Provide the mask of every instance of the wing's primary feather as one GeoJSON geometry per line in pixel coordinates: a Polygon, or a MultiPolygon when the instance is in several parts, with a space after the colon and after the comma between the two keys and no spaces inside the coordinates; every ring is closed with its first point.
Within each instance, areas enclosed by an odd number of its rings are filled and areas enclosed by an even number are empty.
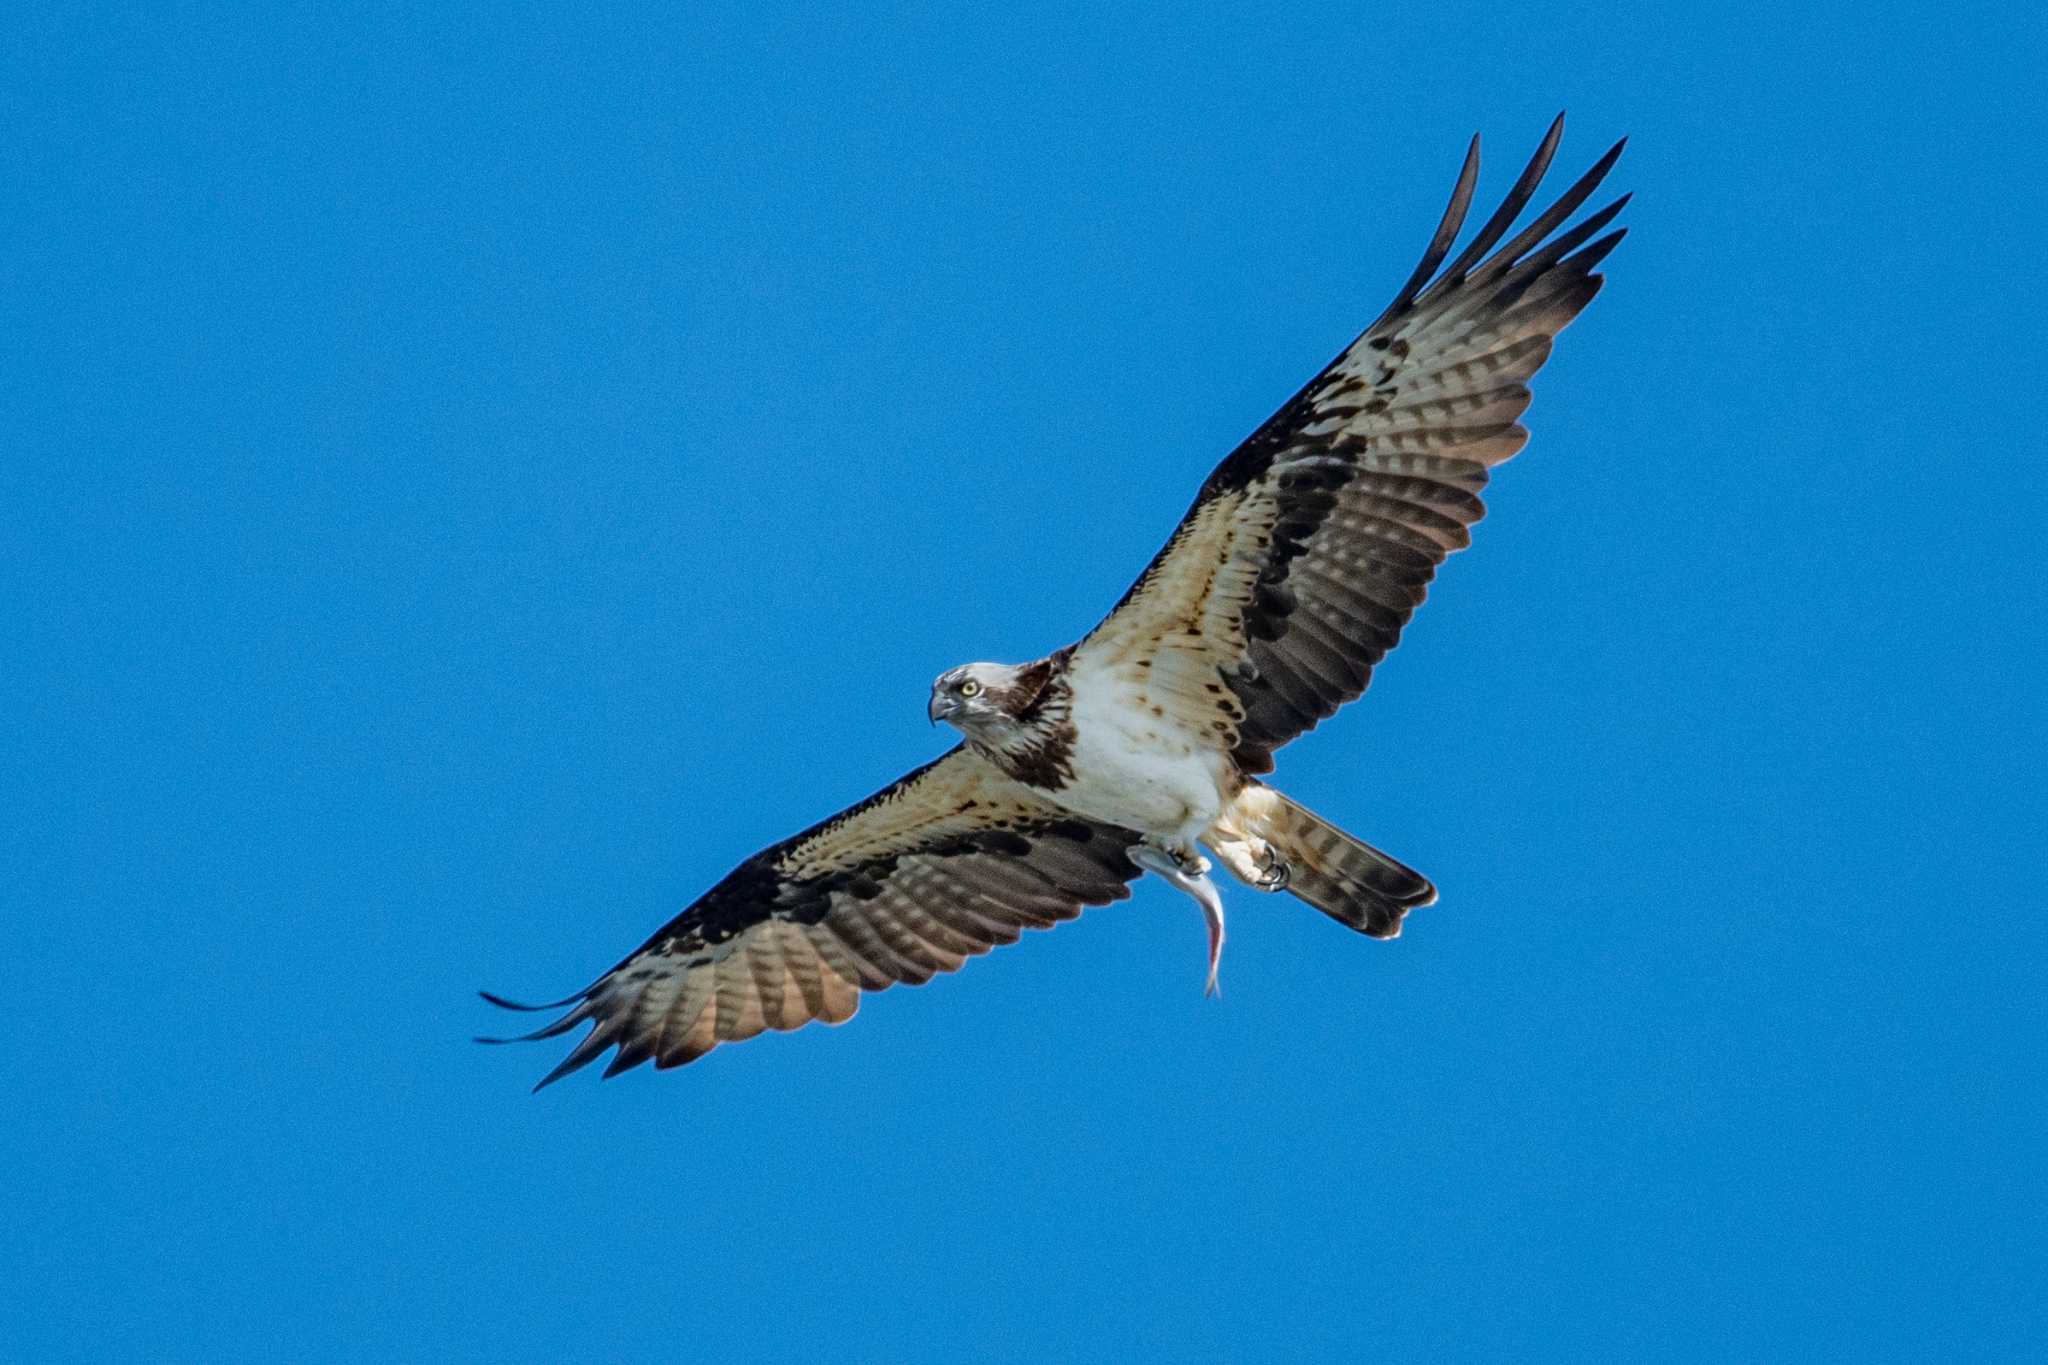
{"type": "Polygon", "coordinates": [[[1438,273],[1461,229],[1477,182],[1476,137],[1443,218],[1418,267],[1384,314],[1214,470],[1173,536],[1115,609],[1077,648],[1073,665],[1115,673],[1144,702],[1168,707],[1220,737],[1246,773],[1270,772],[1273,752],[1364,692],[1374,667],[1395,644],[1443,559],[1468,544],[1491,468],[1518,452],[1528,436],[1518,420],[1531,398],[1526,383],[1548,358],[1553,338],[1600,289],[1595,268],[1625,233],[1597,236],[1628,202],[1625,195],[1562,234],[1552,235],[1590,196],[1621,154],[1620,142],[1514,238],[1495,249],[1534,195],[1562,136],[1561,114],[1500,207],[1450,265],[1438,273]]]}
{"type": "MultiPolygon", "coordinates": [[[[539,1086],[547,1085],[616,1047],[606,1077],[652,1059],[659,1069],[692,1061],[717,1045],[822,1019],[835,1024],[854,1015],[860,991],[924,981],[1021,934],[1075,917],[1083,907],[1122,899],[1139,870],[1126,858],[1136,834],[1064,814],[963,745],[842,813],[751,858],[591,986],[556,1005],[569,1007],[560,1019],[514,1041],[558,1037],[587,1022],[592,1028],[539,1086]]],[[[508,1008],[522,1007],[486,993],[484,998],[508,1008]]]]}

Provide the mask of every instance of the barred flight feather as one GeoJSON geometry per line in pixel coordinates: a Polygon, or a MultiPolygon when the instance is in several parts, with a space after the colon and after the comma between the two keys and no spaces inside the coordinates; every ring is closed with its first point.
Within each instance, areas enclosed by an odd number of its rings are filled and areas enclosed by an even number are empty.
{"type": "Polygon", "coordinates": [[[1077,661],[1107,662],[1142,703],[1177,707],[1192,724],[1225,718],[1234,761],[1248,775],[1271,771],[1273,752],[1363,693],[1447,555],[1468,545],[1490,469],[1522,450],[1530,379],[1550,354],[1552,339],[1598,291],[1602,278],[1592,272],[1623,232],[1593,238],[1627,203],[1623,196],[1557,237],[1551,235],[1589,198],[1621,153],[1619,143],[1522,232],[1499,245],[1544,178],[1562,133],[1560,116],[1495,214],[1454,261],[1443,267],[1471,203],[1477,175],[1477,138],[1425,257],[1384,314],[1214,470],[1183,523],[1111,615],[1078,647],[1077,661]],[[1223,677],[1241,708],[1241,720],[1191,692],[1185,678],[1223,677]],[[1182,621],[1198,623],[1191,638],[1167,630],[1182,621]]]}

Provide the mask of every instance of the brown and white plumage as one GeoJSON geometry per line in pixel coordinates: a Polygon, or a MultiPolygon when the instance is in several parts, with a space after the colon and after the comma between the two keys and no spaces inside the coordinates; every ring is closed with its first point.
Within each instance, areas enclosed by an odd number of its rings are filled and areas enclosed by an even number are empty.
{"type": "Polygon", "coordinates": [[[595,1025],[543,1085],[587,1064],[609,1047],[618,1046],[607,1076],[652,1059],[659,1068],[688,1063],[719,1045],[821,1019],[838,1024],[856,1013],[860,991],[924,982],[1030,930],[1073,918],[1085,907],[1124,898],[1138,870],[1126,856],[1137,835],[1072,817],[962,745],[839,815],[751,858],[580,995],[552,1006],[527,1007],[486,996],[511,1008],[570,1008],[561,1018],[520,1040],[556,1037],[589,1020],[595,1025]]]}
{"type": "Polygon", "coordinates": [[[1477,180],[1477,138],[1428,251],[1385,314],[1211,472],[1179,528],[1109,616],[1077,644],[1026,665],[970,664],[935,682],[930,716],[959,726],[968,742],[843,813],[748,860],[616,967],[566,1002],[564,1016],[527,1037],[549,1039],[588,1022],[592,1029],[542,1085],[616,1048],[607,1076],[649,1060],[670,1067],[759,1032],[851,1017],[861,991],[924,981],[995,945],[1127,895],[1142,864],[1198,897],[1211,919],[1211,982],[1223,917],[1197,844],[1260,890],[1287,890],[1356,930],[1392,938],[1407,911],[1436,897],[1427,879],[1261,783],[1276,750],[1361,694],[1449,553],[1466,546],[1492,468],[1522,448],[1529,379],[1549,356],[1552,340],[1601,287],[1595,268],[1624,234],[1606,230],[1626,196],[1560,232],[1620,156],[1619,143],[1520,233],[1506,237],[1549,166],[1563,128],[1560,116],[1498,211],[1447,267],[1477,180]]]}
{"type": "Polygon", "coordinates": [[[1443,559],[1468,544],[1491,469],[1520,450],[1528,435],[1517,420],[1531,401],[1526,382],[1549,357],[1553,337],[1591,300],[1603,281],[1592,271],[1624,235],[1622,229],[1595,238],[1628,201],[1624,195],[1568,232],[1550,236],[1591,193],[1622,152],[1618,144],[1526,229],[1489,256],[1533,194],[1562,136],[1561,116],[1499,210],[1449,268],[1437,273],[1459,231],[1476,182],[1479,141],[1473,140],[1453,198],[1422,261],[1385,313],[1212,472],[1174,536],[1115,610],[1077,651],[1107,659],[1149,699],[1186,712],[1228,739],[1239,767],[1250,775],[1271,771],[1273,752],[1364,692],[1372,669],[1395,644],[1443,559]]]}

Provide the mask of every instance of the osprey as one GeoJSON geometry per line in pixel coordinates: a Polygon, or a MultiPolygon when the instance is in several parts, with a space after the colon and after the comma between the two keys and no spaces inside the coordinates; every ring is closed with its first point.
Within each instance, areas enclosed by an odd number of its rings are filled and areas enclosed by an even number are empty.
{"type": "Polygon", "coordinates": [[[860,994],[958,969],[967,958],[1128,895],[1128,884],[1150,869],[1200,901],[1208,924],[1210,989],[1223,940],[1224,914],[1202,850],[1251,887],[1290,893],[1343,924],[1378,939],[1397,936],[1405,913],[1436,898],[1426,877],[1320,818],[1264,782],[1275,751],[1362,694],[1448,554],[1467,545],[1491,469],[1522,448],[1529,379],[1603,281],[1593,270],[1625,233],[1605,230],[1627,195],[1560,232],[1617,161],[1619,142],[1542,214],[1502,243],[1548,168],[1563,130],[1560,115],[1499,209],[1446,267],[1475,190],[1479,140],[1474,137],[1449,204],[1420,263],[1382,316],[1213,470],[1170,540],[1110,614],[1078,643],[1026,664],[972,663],[940,675],[930,692],[929,719],[959,728],[963,743],[855,806],[750,858],[588,988],[552,1005],[496,1005],[567,1013],[524,1038],[545,1039],[593,1025],[542,1086],[615,1049],[606,1077],[652,1059],[660,1069],[690,1062],[722,1043],[854,1015],[860,994]]]}

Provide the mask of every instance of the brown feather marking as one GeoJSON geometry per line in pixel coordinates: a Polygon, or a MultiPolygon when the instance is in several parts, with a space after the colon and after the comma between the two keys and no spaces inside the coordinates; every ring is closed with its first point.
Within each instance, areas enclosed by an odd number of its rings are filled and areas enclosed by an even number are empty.
{"type": "Polygon", "coordinates": [[[765,1029],[765,1019],[759,995],[751,973],[740,952],[735,951],[722,959],[714,967],[717,989],[714,1034],[721,1041],[738,1041],[756,1036],[765,1029]]]}

